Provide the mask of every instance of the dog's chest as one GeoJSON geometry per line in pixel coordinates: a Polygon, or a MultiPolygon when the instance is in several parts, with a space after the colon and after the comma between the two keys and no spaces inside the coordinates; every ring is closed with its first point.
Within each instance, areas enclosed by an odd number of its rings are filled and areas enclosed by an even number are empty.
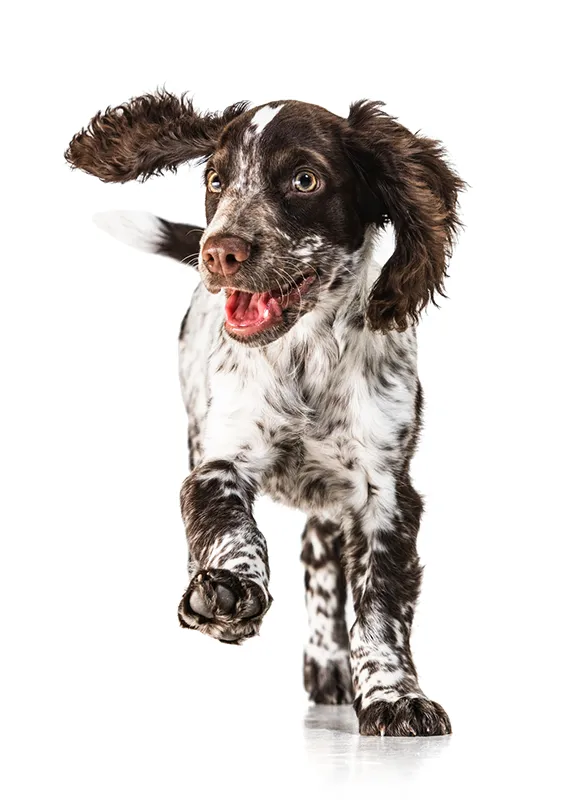
{"type": "Polygon", "coordinates": [[[354,495],[363,501],[371,483],[395,455],[403,430],[412,424],[416,386],[413,348],[409,346],[391,352],[392,340],[355,331],[347,337],[326,329],[323,335],[310,336],[279,349],[269,348],[266,353],[248,349],[219,348],[211,361],[210,401],[205,450],[206,457],[241,459],[258,476],[263,491],[288,504],[309,511],[341,504],[354,495]]]}
{"type": "Polygon", "coordinates": [[[279,384],[279,396],[273,405],[275,424],[269,431],[270,442],[278,453],[267,475],[264,489],[275,498],[308,511],[317,511],[334,505],[338,506],[356,496],[360,505],[364,502],[371,481],[376,478],[397,449],[401,427],[411,423],[413,415],[413,393],[400,376],[382,378],[386,388],[383,392],[381,369],[385,369],[381,363],[376,365],[379,354],[358,348],[336,349],[328,347],[318,349],[284,385],[279,384]]]}

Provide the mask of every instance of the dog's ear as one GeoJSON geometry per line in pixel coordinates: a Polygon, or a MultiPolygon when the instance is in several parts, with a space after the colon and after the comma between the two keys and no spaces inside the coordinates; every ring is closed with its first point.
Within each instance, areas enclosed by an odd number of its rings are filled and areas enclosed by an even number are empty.
{"type": "Polygon", "coordinates": [[[457,195],[465,186],[446,161],[445,153],[439,142],[413,134],[382,110],[382,103],[362,101],[351,105],[346,138],[348,151],[359,172],[363,194],[362,207],[366,222],[384,223],[389,218],[395,229],[396,246],[370,293],[367,318],[374,329],[384,331],[393,329],[404,330],[419,319],[421,312],[430,301],[435,302],[436,294],[444,294],[444,279],[456,232],[460,224],[457,212],[457,195]]]}
{"type": "Polygon", "coordinates": [[[216,148],[221,131],[229,122],[246,110],[247,103],[239,103],[228,107],[224,112],[200,114],[194,108],[192,102],[184,95],[178,98],[164,90],[132,99],[127,103],[96,114],[87,127],[74,136],[64,156],[73,167],[82,169],[106,182],[125,182],[139,178],[144,179],[167,170],[174,170],[182,163],[192,159],[209,157],[216,148]]]}

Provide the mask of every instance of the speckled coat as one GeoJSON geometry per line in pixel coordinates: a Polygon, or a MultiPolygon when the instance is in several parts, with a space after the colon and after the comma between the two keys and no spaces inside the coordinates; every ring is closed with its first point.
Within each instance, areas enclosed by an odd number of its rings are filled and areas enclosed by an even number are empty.
{"type": "Polygon", "coordinates": [[[189,584],[178,609],[180,624],[234,644],[256,634],[271,603],[266,542],[252,515],[254,499],[263,493],[307,514],[302,551],[310,632],[304,655],[304,683],[313,702],[355,704],[361,734],[432,735],[451,731],[447,713],[420,690],[408,642],[422,574],[415,545],[423,505],[409,478],[409,467],[421,426],[422,392],[417,374],[415,326],[422,308],[440,291],[457,222],[456,197],[462,185],[436,142],[411,134],[381,110],[380,104],[355,103],[347,122],[307,103],[280,102],[249,110],[239,104],[218,115],[198,115],[188,101],[163,94],[139,98],[97,117],[73,141],[66,156],[72,164],[109,181],[147,176],[198,155],[207,158],[207,227],[204,231],[139,214],[105,217],[101,224],[131,243],[185,260],[199,251],[197,263],[203,282],[196,290],[180,333],[180,376],[189,419],[190,474],[180,490],[189,551],[189,584]],[[235,292],[262,293],[281,283],[279,315],[251,337],[225,322],[225,297],[235,292]],[[209,243],[228,233],[246,244],[234,277],[206,255],[209,243]],[[396,252],[382,268],[373,257],[378,230],[390,220],[396,229],[396,252]],[[296,192],[295,173],[304,158],[313,188],[307,200],[296,192]],[[356,618],[349,633],[345,617],[346,587],[350,588],[356,618]],[[299,304],[282,301],[297,289],[299,304]],[[300,285],[314,288],[301,296],[300,285]]]}

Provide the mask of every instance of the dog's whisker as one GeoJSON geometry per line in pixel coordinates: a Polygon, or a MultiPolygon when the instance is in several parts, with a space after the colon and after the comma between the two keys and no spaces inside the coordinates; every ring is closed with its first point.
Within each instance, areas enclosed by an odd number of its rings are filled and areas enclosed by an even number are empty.
{"type": "Polygon", "coordinates": [[[194,266],[194,264],[192,264],[192,260],[198,257],[199,253],[195,252],[180,259],[181,262],[189,265],[194,266]]]}

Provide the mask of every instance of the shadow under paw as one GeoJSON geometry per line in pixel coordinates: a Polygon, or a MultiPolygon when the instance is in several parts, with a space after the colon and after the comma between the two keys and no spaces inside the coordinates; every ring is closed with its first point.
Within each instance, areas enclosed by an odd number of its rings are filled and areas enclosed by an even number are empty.
{"type": "Polygon", "coordinates": [[[441,705],[422,696],[406,696],[393,701],[378,701],[367,707],[358,711],[360,734],[398,737],[403,736],[439,736],[451,733],[451,724],[447,714],[441,705]]]}
{"type": "Polygon", "coordinates": [[[317,704],[339,705],[353,703],[353,691],[349,657],[348,653],[343,653],[342,657],[330,658],[322,662],[305,652],[304,659],[304,685],[310,700],[317,704]]]}
{"type": "Polygon", "coordinates": [[[179,605],[178,614],[180,626],[198,630],[224,642],[236,644],[257,634],[264,615],[271,603],[271,597],[266,598],[263,592],[255,582],[223,569],[201,570],[194,576],[179,605]]]}

